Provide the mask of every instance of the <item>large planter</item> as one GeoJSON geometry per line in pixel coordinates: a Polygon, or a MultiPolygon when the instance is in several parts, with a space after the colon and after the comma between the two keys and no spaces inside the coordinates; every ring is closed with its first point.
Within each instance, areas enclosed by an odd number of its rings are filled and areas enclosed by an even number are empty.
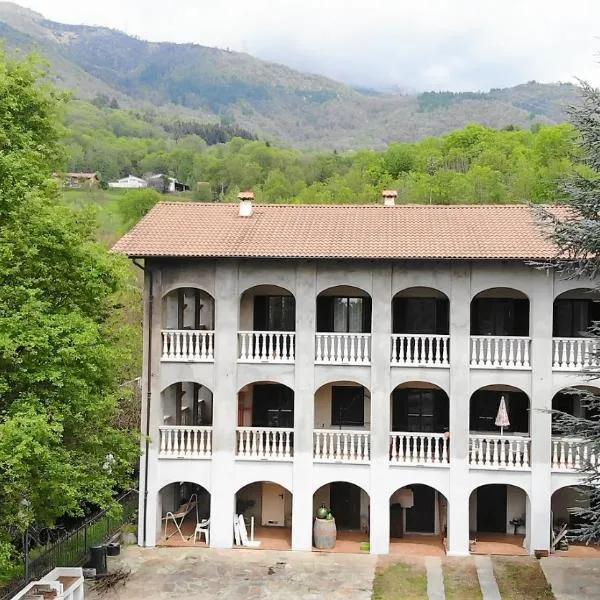
{"type": "Polygon", "coordinates": [[[325,519],[315,518],[313,530],[314,545],[318,549],[334,549],[336,542],[336,534],[337,532],[335,523],[335,519],[325,519]]]}

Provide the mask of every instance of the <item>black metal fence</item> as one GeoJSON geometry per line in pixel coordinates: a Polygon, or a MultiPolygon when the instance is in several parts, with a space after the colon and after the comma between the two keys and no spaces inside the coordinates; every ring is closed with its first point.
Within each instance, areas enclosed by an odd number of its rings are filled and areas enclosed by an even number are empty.
{"type": "Polygon", "coordinates": [[[120,496],[117,500],[121,507],[120,514],[116,518],[107,511],[101,511],[78,528],[66,534],[54,543],[40,548],[40,552],[33,551],[31,556],[24,555],[24,566],[25,576],[0,589],[0,600],[7,600],[32,581],[38,580],[56,567],[67,566],[82,566],[88,561],[91,547],[106,542],[121,529],[123,525],[131,521],[137,507],[138,492],[133,489],[120,496]]]}

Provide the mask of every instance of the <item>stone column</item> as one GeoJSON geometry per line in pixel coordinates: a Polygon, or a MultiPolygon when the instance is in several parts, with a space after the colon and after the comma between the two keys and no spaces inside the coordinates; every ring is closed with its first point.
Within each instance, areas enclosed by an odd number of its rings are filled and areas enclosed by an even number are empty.
{"type": "Polygon", "coordinates": [[[448,505],[448,553],[452,555],[467,555],[469,551],[469,494],[467,488],[469,477],[469,439],[470,385],[470,264],[454,264],[451,269],[450,326],[450,388],[449,392],[450,408],[450,477],[448,505]]]}
{"type": "Polygon", "coordinates": [[[210,546],[220,548],[231,548],[233,543],[233,530],[232,521],[235,508],[234,496],[236,492],[233,482],[237,416],[237,334],[239,309],[238,264],[231,262],[221,261],[216,264],[215,283],[215,315],[213,421],[213,436],[211,470],[211,517],[210,546]]]}
{"type": "Polygon", "coordinates": [[[370,542],[370,550],[372,554],[387,554],[389,550],[389,492],[388,488],[390,413],[390,399],[391,311],[391,264],[373,265],[371,359],[371,439],[370,542]]]}
{"type": "Polygon", "coordinates": [[[296,274],[296,338],[294,408],[294,448],[292,518],[292,549],[310,551],[312,547],[313,493],[312,485],[314,406],[314,334],[316,330],[316,268],[314,263],[298,263],[296,274]]]}

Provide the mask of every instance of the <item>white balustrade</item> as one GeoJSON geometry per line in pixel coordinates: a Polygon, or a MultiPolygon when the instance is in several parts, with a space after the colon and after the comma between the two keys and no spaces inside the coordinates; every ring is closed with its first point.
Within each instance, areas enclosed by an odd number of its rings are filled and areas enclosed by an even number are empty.
{"type": "Polygon", "coordinates": [[[531,438],[518,436],[504,435],[506,436],[478,434],[470,436],[470,464],[472,468],[495,469],[524,470],[530,469],[530,452],[531,438]]]}
{"type": "Polygon", "coordinates": [[[597,467],[597,457],[589,443],[575,438],[557,437],[552,437],[552,470],[559,471],[578,471],[588,466],[597,467]]]}
{"type": "Polygon", "coordinates": [[[210,458],[212,454],[212,427],[208,426],[159,426],[160,435],[159,458],[210,458]]]}
{"type": "Polygon", "coordinates": [[[237,427],[237,444],[236,457],[239,459],[284,461],[293,459],[293,428],[260,427],[237,427]]]}
{"type": "Polygon", "coordinates": [[[584,337],[578,338],[553,338],[553,369],[563,371],[578,371],[592,368],[597,369],[600,365],[600,358],[597,354],[599,349],[597,341],[593,339],[584,337]]]}
{"type": "Polygon", "coordinates": [[[394,465],[401,464],[406,465],[435,466],[448,466],[449,462],[449,438],[447,434],[431,433],[395,432],[390,432],[390,464],[394,465]]]}
{"type": "Polygon", "coordinates": [[[313,432],[313,457],[316,462],[336,462],[359,463],[368,463],[370,460],[370,432],[366,431],[350,430],[341,430],[315,429],[313,432]]]}
{"type": "Polygon", "coordinates": [[[391,364],[400,366],[439,367],[449,367],[449,343],[450,339],[448,335],[428,334],[393,334],[391,337],[391,364]]]}
{"type": "Polygon", "coordinates": [[[175,362],[214,362],[214,331],[198,330],[162,330],[162,353],[161,360],[175,362]]]}
{"type": "Polygon", "coordinates": [[[293,363],[295,359],[295,332],[263,331],[239,331],[238,336],[239,353],[238,358],[239,362],[268,362],[293,363]]]}
{"type": "Polygon", "coordinates": [[[316,345],[315,354],[315,362],[323,364],[370,364],[370,357],[371,335],[364,333],[316,333],[315,338],[316,345]]]}
{"type": "Polygon", "coordinates": [[[527,337],[509,336],[471,336],[471,367],[488,368],[527,369],[531,369],[530,358],[530,352],[531,338],[527,337]]]}

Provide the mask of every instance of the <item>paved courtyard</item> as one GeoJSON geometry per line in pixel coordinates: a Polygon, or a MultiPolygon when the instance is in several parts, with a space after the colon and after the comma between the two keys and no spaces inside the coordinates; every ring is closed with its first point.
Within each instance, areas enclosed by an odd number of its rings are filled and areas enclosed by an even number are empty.
{"type": "Polygon", "coordinates": [[[263,550],[222,550],[184,547],[143,549],[133,545],[124,549],[120,557],[109,558],[109,572],[121,567],[132,570],[124,587],[101,596],[88,587],[85,600],[166,600],[187,598],[202,599],[217,599],[322,600],[367,600],[371,598],[372,586],[377,557],[369,555],[291,552],[263,550]]]}
{"type": "Polygon", "coordinates": [[[600,598],[600,558],[581,558],[550,557],[541,560],[541,565],[547,580],[551,584],[556,600],[572,600],[595,599],[600,598]]]}

